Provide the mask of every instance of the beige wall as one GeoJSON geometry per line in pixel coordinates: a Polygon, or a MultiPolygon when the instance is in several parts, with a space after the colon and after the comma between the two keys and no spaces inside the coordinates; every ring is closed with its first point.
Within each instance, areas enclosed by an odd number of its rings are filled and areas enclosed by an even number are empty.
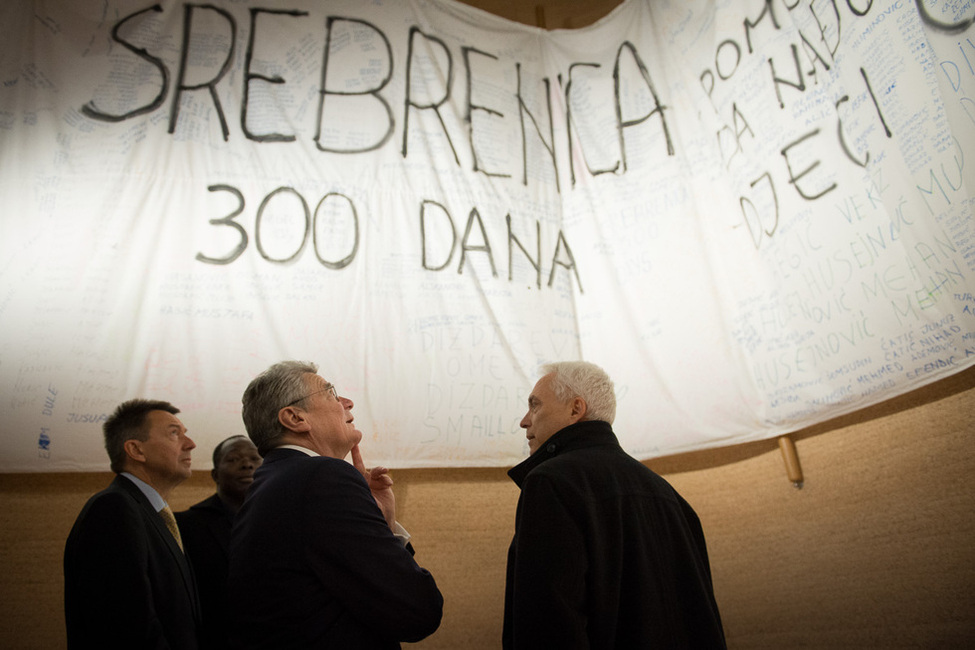
{"type": "MultiPolygon", "coordinates": [[[[795,436],[806,481],[799,491],[788,482],[779,448],[771,441],[659,459],[647,464],[665,475],[700,513],[709,544],[716,591],[731,648],[856,647],[962,648],[975,642],[975,454],[975,370],[970,370],[914,393],[795,436]]],[[[400,518],[414,535],[418,561],[434,573],[446,599],[443,625],[420,649],[499,648],[506,549],[512,530],[517,490],[500,469],[395,470],[400,518]]],[[[85,500],[111,480],[108,474],[0,474],[0,648],[64,648],[61,559],[65,537],[85,500]]],[[[207,472],[201,471],[176,491],[172,502],[180,510],[212,493],[207,472]]]]}

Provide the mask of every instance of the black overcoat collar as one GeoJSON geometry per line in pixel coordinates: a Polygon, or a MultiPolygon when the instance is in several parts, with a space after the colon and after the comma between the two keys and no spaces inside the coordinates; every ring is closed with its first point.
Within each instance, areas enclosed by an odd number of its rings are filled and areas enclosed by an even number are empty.
{"type": "Polygon", "coordinates": [[[535,452],[525,460],[508,471],[508,475],[520,488],[528,474],[539,465],[564,452],[600,446],[620,446],[610,424],[604,421],[581,421],[564,428],[556,433],[535,452]]]}

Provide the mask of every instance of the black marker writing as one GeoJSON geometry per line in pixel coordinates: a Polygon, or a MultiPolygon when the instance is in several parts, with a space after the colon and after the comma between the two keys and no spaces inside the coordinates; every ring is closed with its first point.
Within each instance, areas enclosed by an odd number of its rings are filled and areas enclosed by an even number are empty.
{"type": "MultiPolygon", "coordinates": [[[[275,264],[284,264],[297,260],[305,248],[311,232],[315,256],[323,266],[335,270],[345,268],[355,259],[359,246],[360,233],[358,212],[351,198],[339,192],[330,192],[324,195],[312,213],[304,196],[292,187],[283,186],[277,188],[265,196],[257,210],[254,228],[255,244],[262,258],[275,264]],[[280,258],[272,257],[265,247],[261,236],[264,213],[273,199],[283,195],[290,195],[298,199],[301,206],[304,226],[301,232],[301,242],[292,254],[280,258]],[[352,221],[353,239],[349,253],[336,261],[327,260],[321,255],[318,231],[319,220],[324,212],[331,221],[346,218],[352,221]]],[[[237,208],[225,217],[209,220],[210,225],[228,226],[236,230],[240,238],[235,248],[224,257],[213,257],[197,252],[196,259],[201,262],[221,265],[230,264],[242,255],[250,242],[247,230],[235,219],[245,211],[245,199],[239,189],[229,185],[216,184],[208,187],[209,192],[228,192],[236,198],[237,208]]]]}
{"type": "MultiPolygon", "coordinates": [[[[424,270],[439,271],[446,269],[451,262],[458,246],[458,238],[456,224],[449,210],[442,203],[426,199],[421,202],[419,220],[421,243],[421,263],[424,270]],[[432,239],[451,242],[447,248],[436,251],[443,262],[438,264],[428,250],[428,241],[432,239]],[[433,233],[440,234],[439,238],[433,237],[433,233]]],[[[484,253],[487,257],[493,276],[497,276],[494,255],[487,229],[478,209],[474,206],[469,213],[463,237],[460,241],[460,260],[457,267],[457,273],[462,275],[468,252],[484,253]],[[480,235],[481,244],[470,243],[475,224],[480,235]]],[[[509,281],[513,281],[513,261],[516,246],[526,258],[536,273],[536,287],[541,287],[541,226],[536,220],[536,258],[532,258],[528,250],[513,233],[511,215],[505,216],[507,231],[509,281]]],[[[552,287],[558,266],[572,272],[582,294],[583,290],[578,269],[568,241],[561,229],[556,238],[547,286],[552,287]]]]}

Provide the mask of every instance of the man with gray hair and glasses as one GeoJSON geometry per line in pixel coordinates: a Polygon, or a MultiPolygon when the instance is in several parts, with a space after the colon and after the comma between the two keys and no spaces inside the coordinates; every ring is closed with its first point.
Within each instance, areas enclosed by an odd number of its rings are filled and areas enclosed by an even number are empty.
{"type": "Polygon", "coordinates": [[[570,648],[683,648],[694,649],[725,648],[725,639],[714,595],[704,535],[699,519],[689,504],[662,478],[623,451],[613,431],[616,405],[613,382],[600,367],[582,361],[547,364],[528,399],[528,411],[520,423],[526,430],[530,457],[508,472],[521,490],[516,512],[515,533],[508,554],[503,633],[504,649],[570,648]]]}
{"type": "Polygon", "coordinates": [[[229,588],[232,614],[231,639],[232,648],[342,648],[346,650],[400,648],[400,642],[416,642],[435,632],[441,622],[443,599],[432,575],[415,562],[409,536],[396,521],[392,480],[385,468],[366,469],[358,446],[362,435],[353,425],[353,401],[340,395],[334,386],[319,375],[315,363],[285,361],[275,364],[253,380],[244,392],[242,415],[247,433],[264,458],[236,518],[230,545],[229,588]]]}

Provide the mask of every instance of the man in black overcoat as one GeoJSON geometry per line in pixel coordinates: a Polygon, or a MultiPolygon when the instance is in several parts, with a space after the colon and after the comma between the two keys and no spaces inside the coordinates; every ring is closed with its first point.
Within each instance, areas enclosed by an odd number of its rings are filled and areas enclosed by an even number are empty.
{"type": "Polygon", "coordinates": [[[531,456],[508,473],[521,489],[516,515],[515,532],[508,554],[502,646],[507,650],[660,648],[701,650],[726,646],[713,588],[704,535],[699,519],[689,504],[662,478],[622,450],[611,426],[616,408],[613,383],[602,369],[587,362],[566,362],[546,365],[528,400],[528,411],[520,424],[526,431],[531,456]]]}

